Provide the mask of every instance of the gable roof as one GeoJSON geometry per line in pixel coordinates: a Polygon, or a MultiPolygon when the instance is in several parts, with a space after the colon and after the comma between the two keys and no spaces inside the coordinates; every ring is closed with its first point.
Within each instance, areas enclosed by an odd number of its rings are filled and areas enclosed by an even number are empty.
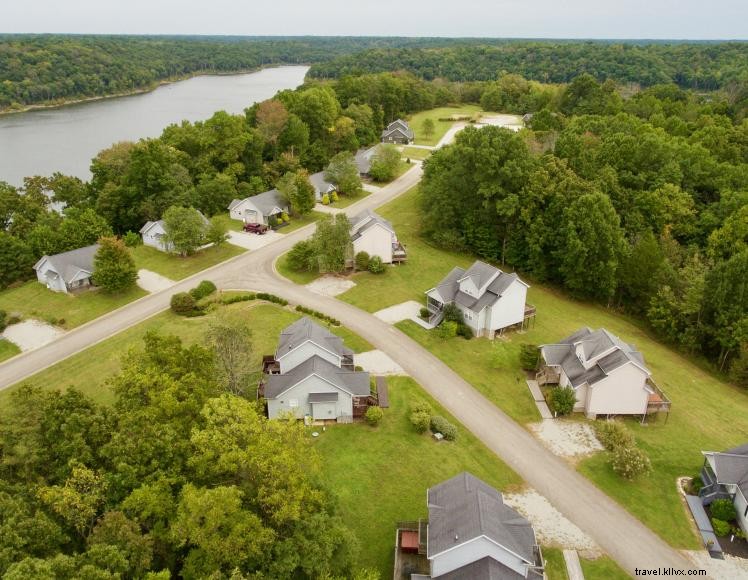
{"type": "Polygon", "coordinates": [[[414,139],[414,134],[413,130],[409,127],[408,123],[401,119],[397,119],[389,124],[382,132],[382,138],[389,134],[395,131],[399,131],[410,140],[414,139]]]}
{"type": "Polygon", "coordinates": [[[439,299],[444,303],[448,303],[454,301],[456,295],[458,290],[458,286],[457,281],[464,276],[465,270],[459,267],[454,267],[444,279],[435,287],[427,291],[426,294],[436,294],[439,299]]]}
{"type": "Polygon", "coordinates": [[[332,189],[336,189],[336,186],[324,179],[324,172],[318,172],[310,175],[309,178],[310,182],[317,192],[322,194],[326,193],[332,189]]]}
{"type": "Polygon", "coordinates": [[[748,500],[748,443],[723,452],[702,452],[706,457],[711,459],[710,463],[717,478],[718,484],[731,484],[736,485],[748,500]]]}
{"type": "Polygon", "coordinates": [[[58,274],[64,281],[67,284],[73,281],[78,273],[82,271],[92,275],[94,268],[94,258],[99,248],[98,244],[93,245],[50,256],[45,255],[33,266],[36,271],[46,259],[52,270],[58,274]]]}
{"type": "Polygon", "coordinates": [[[391,222],[383,218],[378,214],[371,210],[366,210],[354,217],[351,221],[352,224],[350,232],[353,241],[359,238],[369,229],[378,224],[384,227],[391,232],[395,233],[391,222]]]}
{"type": "Polygon", "coordinates": [[[271,215],[275,209],[283,210],[287,205],[282,195],[277,189],[273,189],[241,200],[235,199],[229,204],[228,209],[232,210],[242,203],[249,201],[264,215],[271,215]]]}
{"type": "Polygon", "coordinates": [[[357,151],[354,158],[360,174],[368,174],[370,170],[371,166],[371,161],[377,149],[378,145],[376,145],[368,149],[362,149],[357,151]]]}
{"type": "Polygon", "coordinates": [[[469,278],[473,281],[474,285],[479,289],[498,273],[503,273],[498,269],[484,262],[478,260],[474,262],[459,281],[469,278]]]}
{"type": "Polygon", "coordinates": [[[471,474],[464,472],[428,490],[429,523],[428,528],[428,559],[432,558],[445,551],[483,536],[523,559],[529,564],[535,565],[535,534],[530,522],[512,508],[504,504],[502,495],[495,489],[471,474]]]}
{"type": "Polygon", "coordinates": [[[147,221],[139,231],[139,233],[143,234],[150,230],[152,228],[158,225],[159,226],[163,229],[163,220],[159,220],[157,221],[147,221]]]}
{"type": "MultiPolygon", "coordinates": [[[[366,396],[370,394],[370,381],[368,372],[352,371],[343,369],[318,356],[314,355],[284,374],[270,375],[266,376],[265,396],[268,400],[276,398],[310,376],[316,375],[331,384],[331,389],[335,388],[349,393],[354,396],[366,396]]],[[[325,392],[335,392],[331,390],[325,392]]]]}
{"type": "MultiPolygon", "coordinates": [[[[491,557],[487,556],[483,558],[439,576],[437,580],[525,580],[525,576],[511,569],[491,557]]],[[[542,578],[542,575],[532,575],[531,578],[542,578]]]]}
{"type": "Polygon", "coordinates": [[[285,328],[280,335],[278,347],[276,353],[276,359],[280,359],[286,354],[307,341],[311,341],[315,343],[319,346],[341,357],[353,355],[353,351],[345,346],[341,338],[333,334],[307,317],[304,317],[285,328]]]}
{"type": "Polygon", "coordinates": [[[617,369],[630,362],[634,364],[647,374],[651,374],[646,366],[642,355],[634,346],[627,343],[603,328],[593,331],[589,327],[585,327],[563,339],[557,344],[541,345],[541,354],[548,365],[561,366],[574,388],[586,383],[592,385],[606,377],[617,369]],[[587,369],[577,355],[577,346],[581,347],[584,356],[583,360],[587,361],[600,357],[593,366],[587,369]]]}

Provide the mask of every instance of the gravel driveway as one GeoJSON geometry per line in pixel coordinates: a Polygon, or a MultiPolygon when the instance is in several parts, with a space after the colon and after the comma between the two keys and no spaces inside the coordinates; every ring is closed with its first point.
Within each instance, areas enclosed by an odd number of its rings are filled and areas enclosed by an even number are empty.
{"type": "Polygon", "coordinates": [[[66,332],[59,328],[38,320],[28,319],[16,324],[8,326],[2,334],[9,341],[15,344],[23,351],[33,350],[51,342],[62,336],[66,332]]]}
{"type": "Polygon", "coordinates": [[[229,231],[229,237],[228,242],[234,245],[250,250],[256,250],[274,242],[283,237],[284,235],[273,231],[269,231],[262,235],[252,233],[229,231]]]}
{"type": "Polygon", "coordinates": [[[394,324],[400,321],[404,320],[417,318],[423,305],[414,301],[409,301],[374,312],[374,316],[389,324],[394,324]]]}
{"type": "Polygon", "coordinates": [[[355,365],[360,366],[366,371],[378,375],[406,375],[404,369],[385,353],[379,350],[373,350],[353,355],[354,359],[355,365]]]}
{"type": "Polygon", "coordinates": [[[306,285],[305,288],[316,294],[333,297],[343,293],[356,285],[352,280],[330,275],[325,275],[306,285]]]}
{"type": "Polygon", "coordinates": [[[148,292],[152,293],[161,291],[170,287],[176,282],[155,272],[145,269],[139,269],[138,274],[137,285],[148,292]]]}

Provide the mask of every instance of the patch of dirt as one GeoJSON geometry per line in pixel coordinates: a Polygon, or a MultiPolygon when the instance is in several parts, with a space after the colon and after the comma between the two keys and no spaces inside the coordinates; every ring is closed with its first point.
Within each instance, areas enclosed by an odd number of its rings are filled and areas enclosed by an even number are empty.
{"type": "Polygon", "coordinates": [[[407,373],[393,360],[389,356],[383,352],[378,350],[374,350],[353,355],[355,365],[360,366],[366,371],[378,375],[406,375],[407,373]]]}
{"type": "Polygon", "coordinates": [[[739,558],[729,555],[725,555],[723,560],[711,558],[705,550],[703,551],[683,551],[683,554],[693,563],[695,568],[706,570],[708,577],[717,580],[748,580],[748,559],[739,558]]]}
{"type": "Polygon", "coordinates": [[[587,423],[582,422],[566,421],[562,419],[547,419],[537,423],[529,424],[528,427],[544,446],[557,455],[568,458],[577,459],[600,451],[604,448],[597,439],[591,426],[587,423]]]}
{"type": "Polygon", "coordinates": [[[415,301],[409,301],[374,312],[374,316],[389,324],[394,324],[403,320],[418,318],[420,310],[423,305],[415,301]]]}
{"type": "Polygon", "coordinates": [[[54,341],[65,333],[65,331],[57,327],[38,320],[29,319],[7,327],[3,334],[4,338],[18,346],[23,351],[33,350],[54,341]]]}
{"type": "Polygon", "coordinates": [[[602,552],[595,542],[573,523],[562,515],[546,498],[532,488],[522,493],[516,494],[504,494],[505,503],[518,511],[533,524],[537,535],[538,543],[579,551],[581,556],[587,558],[594,558],[600,556],[602,552]]]}
{"type": "Polygon", "coordinates": [[[325,275],[304,286],[309,290],[320,295],[333,297],[343,293],[356,285],[353,281],[345,278],[331,275],[325,275]]]}

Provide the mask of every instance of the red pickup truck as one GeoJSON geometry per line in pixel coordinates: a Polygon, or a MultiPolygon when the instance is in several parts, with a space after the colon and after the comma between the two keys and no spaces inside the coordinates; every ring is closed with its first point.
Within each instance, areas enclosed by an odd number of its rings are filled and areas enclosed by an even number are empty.
{"type": "Polygon", "coordinates": [[[266,233],[269,229],[267,225],[256,223],[248,223],[243,226],[244,231],[261,235],[266,233]]]}

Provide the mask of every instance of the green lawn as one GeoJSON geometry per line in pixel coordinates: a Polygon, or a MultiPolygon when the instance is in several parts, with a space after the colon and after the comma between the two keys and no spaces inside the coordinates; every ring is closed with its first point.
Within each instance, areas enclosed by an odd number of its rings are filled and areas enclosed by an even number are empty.
{"type": "Polygon", "coordinates": [[[333,426],[322,433],[316,444],[324,459],[324,477],[327,484],[338,496],[343,518],[358,537],[362,550],[360,566],[377,568],[385,579],[392,576],[395,525],[397,521],[412,520],[427,516],[426,493],[427,488],[463,471],[469,471],[500,490],[520,484],[520,479],[473,435],[460,426],[457,441],[436,443],[428,434],[416,434],[407,418],[409,403],[416,398],[428,400],[435,411],[458,423],[420,388],[411,378],[391,376],[388,380],[391,406],[377,428],[362,424],[333,426]]]}
{"type": "MultiPolygon", "coordinates": [[[[706,366],[657,341],[642,324],[597,305],[575,301],[557,290],[527,280],[531,285],[527,301],[537,306],[537,319],[526,334],[512,333],[502,340],[475,339],[468,341],[458,338],[445,341],[411,322],[399,323],[398,327],[438,356],[508,414],[521,423],[538,420],[538,416],[518,365],[519,346],[523,342],[538,344],[553,342],[585,326],[606,328],[623,339],[636,345],[643,354],[655,380],[672,400],[673,408],[667,423],[662,419],[641,427],[635,419],[629,422],[641,447],[649,453],[654,469],[653,476],[632,483],[622,480],[610,470],[604,452],[582,462],[578,469],[675,547],[694,548],[699,546],[677,492],[675,481],[678,476],[696,474],[702,463],[701,450],[722,450],[748,441],[748,393],[715,376],[706,366]]],[[[357,286],[338,297],[370,312],[408,300],[423,301],[423,291],[435,285],[454,266],[464,267],[473,261],[472,257],[437,250],[418,237],[417,188],[381,208],[378,212],[392,221],[399,238],[404,242],[408,251],[407,265],[389,268],[380,276],[363,273],[354,276],[357,286]]]]}
{"type": "Polygon", "coordinates": [[[378,181],[373,179],[369,180],[372,184],[378,186],[382,186],[392,182],[404,174],[408,170],[413,167],[413,163],[409,164],[405,159],[401,159],[400,163],[392,179],[383,181],[378,181]]]}
{"type": "Polygon", "coordinates": [[[414,147],[407,147],[407,146],[403,148],[402,154],[404,158],[408,158],[412,159],[423,160],[427,158],[432,154],[431,150],[414,147]]]}
{"type": "Polygon", "coordinates": [[[562,549],[558,548],[542,547],[542,551],[545,563],[545,569],[547,580],[568,580],[565,562],[562,549]]]}
{"type": "Polygon", "coordinates": [[[142,245],[131,249],[138,269],[148,269],[173,280],[180,280],[245,252],[245,249],[228,243],[224,243],[217,247],[208,247],[190,256],[183,257],[178,255],[164,252],[148,246],[142,245]]]}
{"type": "Polygon", "coordinates": [[[441,107],[415,114],[408,119],[409,125],[415,133],[415,144],[420,145],[436,145],[455,121],[441,121],[438,119],[443,119],[458,115],[474,116],[481,111],[480,107],[476,105],[464,105],[453,107],[441,107]],[[426,118],[431,118],[434,122],[434,132],[430,137],[426,138],[423,132],[423,123],[426,118]]]}
{"type": "Polygon", "coordinates": [[[278,230],[281,233],[289,233],[317,221],[328,214],[313,210],[310,213],[302,217],[292,217],[289,224],[278,230]]]}
{"type": "Polygon", "coordinates": [[[276,262],[276,268],[278,273],[295,283],[300,285],[304,285],[314,280],[320,276],[319,272],[313,271],[304,271],[300,272],[292,269],[288,263],[288,252],[279,257],[276,262]]]}
{"type": "Polygon", "coordinates": [[[221,224],[228,230],[232,230],[234,231],[241,232],[243,227],[243,222],[239,220],[231,219],[227,213],[222,213],[216,215],[211,218],[211,220],[221,224]]]}
{"type": "Polygon", "coordinates": [[[371,194],[371,192],[364,189],[361,189],[359,193],[355,195],[347,195],[339,194],[339,198],[337,202],[330,203],[328,207],[342,209],[347,207],[365,198],[371,194]]]}
{"type": "Polygon", "coordinates": [[[579,558],[584,575],[587,580],[630,580],[630,575],[623,570],[614,560],[607,556],[605,556],[592,560],[579,558]]]}
{"type": "Polygon", "coordinates": [[[21,352],[20,348],[13,343],[7,340],[0,339],[0,362],[10,358],[20,353],[21,352]]]}
{"type": "Polygon", "coordinates": [[[94,289],[75,295],[53,292],[37,281],[30,281],[20,286],[3,290],[0,294],[0,308],[10,313],[18,313],[24,318],[34,318],[49,322],[55,323],[64,328],[71,329],[146,295],[145,291],[137,287],[121,294],[109,295],[99,290],[94,289]]]}
{"type": "MultiPolygon", "coordinates": [[[[114,397],[106,386],[107,379],[119,370],[121,356],[132,348],[142,348],[142,338],[147,331],[155,330],[162,334],[173,334],[182,338],[185,343],[190,344],[201,341],[211,322],[220,314],[243,319],[253,330],[253,352],[249,353],[259,370],[263,354],[274,354],[279,334],[282,329],[302,316],[290,309],[259,302],[242,302],[222,307],[202,317],[187,318],[164,312],[56,364],[30,377],[26,382],[45,388],[65,388],[74,386],[99,402],[110,403],[114,397]]],[[[373,346],[343,327],[331,327],[331,331],[344,339],[347,346],[356,352],[371,350],[373,346]]],[[[11,389],[0,392],[0,402],[10,394],[11,389]]]]}

